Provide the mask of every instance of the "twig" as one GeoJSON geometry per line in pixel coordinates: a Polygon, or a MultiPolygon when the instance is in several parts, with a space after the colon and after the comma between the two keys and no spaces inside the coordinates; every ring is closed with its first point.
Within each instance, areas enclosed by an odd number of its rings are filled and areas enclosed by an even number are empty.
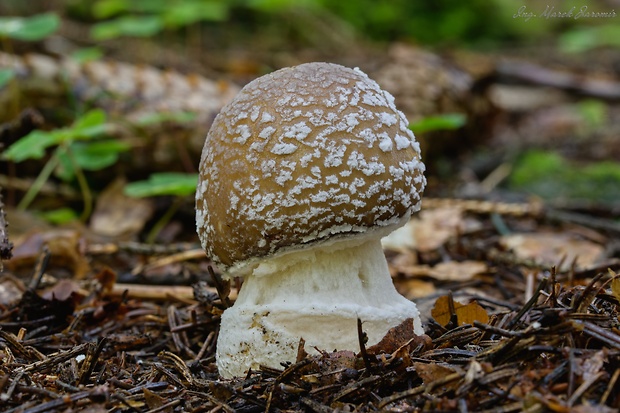
{"type": "Polygon", "coordinates": [[[372,373],[372,365],[371,360],[366,350],[367,335],[362,328],[362,322],[360,318],[357,318],[357,327],[358,339],[360,350],[365,366],[369,373],[372,373]]]}
{"type": "Polygon", "coordinates": [[[553,209],[546,209],[544,214],[547,219],[557,222],[579,224],[600,231],[609,233],[620,234],[620,224],[614,220],[595,217],[587,215],[553,209]]]}
{"type": "Polygon", "coordinates": [[[230,280],[223,281],[221,277],[217,274],[210,265],[208,268],[209,273],[211,276],[216,288],[218,294],[226,309],[232,306],[230,298],[231,291],[230,280]]]}
{"type": "Polygon", "coordinates": [[[553,70],[529,63],[511,61],[498,64],[496,68],[496,72],[502,79],[511,80],[515,80],[530,84],[545,86],[566,90],[570,92],[612,101],[616,101],[620,100],[620,84],[609,80],[597,79],[576,74],[553,70]]]}
{"type": "MultiPolygon", "coordinates": [[[[10,242],[8,234],[8,224],[6,220],[6,215],[4,209],[4,205],[2,201],[2,194],[0,193],[0,270],[2,270],[2,260],[9,260],[12,256],[12,250],[13,246],[12,242],[10,242]]],[[[0,191],[3,189],[0,186],[0,191]]]]}

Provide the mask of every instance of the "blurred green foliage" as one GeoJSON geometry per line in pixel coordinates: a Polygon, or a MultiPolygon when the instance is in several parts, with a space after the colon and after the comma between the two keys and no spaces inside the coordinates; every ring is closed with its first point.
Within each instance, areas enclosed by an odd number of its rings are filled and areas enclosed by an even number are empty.
{"type": "Polygon", "coordinates": [[[577,27],[562,34],[559,39],[559,46],[562,51],[566,53],[579,53],[588,51],[600,47],[620,47],[620,25],[616,24],[602,24],[604,25],[589,27],[577,27]]]}
{"type": "Polygon", "coordinates": [[[409,125],[409,128],[415,133],[423,133],[442,130],[454,130],[460,128],[466,124],[467,118],[464,114],[454,113],[452,114],[447,114],[425,117],[409,125]]]}
{"type": "Polygon", "coordinates": [[[85,205],[83,217],[86,218],[90,213],[92,206],[92,195],[84,174],[84,170],[100,170],[115,163],[118,159],[120,153],[126,151],[130,148],[127,144],[115,139],[100,140],[105,136],[107,127],[106,114],[100,109],[94,109],[77,118],[71,126],[55,129],[51,131],[35,130],[17,141],[2,153],[2,159],[18,163],[31,159],[41,159],[47,155],[48,148],[54,148],[34,182],[18,205],[18,209],[26,209],[34,199],[44,184],[53,174],[64,181],[72,181],[76,178],[81,190],[85,205]]]}
{"type": "Polygon", "coordinates": [[[606,124],[608,120],[608,116],[609,108],[608,104],[602,101],[593,99],[585,99],[575,104],[578,114],[584,121],[587,130],[582,131],[587,134],[590,134],[606,124]]]}
{"type": "MultiPolygon", "coordinates": [[[[559,39],[561,51],[578,52],[601,46],[619,46],[620,28],[612,18],[575,17],[585,6],[588,12],[612,12],[612,7],[604,0],[550,0],[544,3],[533,0],[510,1],[502,0],[436,0],[432,2],[405,0],[378,1],[373,0],[95,0],[59,0],[52,6],[58,14],[93,23],[91,35],[94,41],[127,36],[153,36],[163,31],[172,31],[199,23],[221,25],[236,23],[250,31],[260,28],[261,32],[280,33],[291,28],[301,31],[317,28],[316,20],[323,22],[322,30],[341,30],[347,27],[359,37],[382,41],[407,40],[427,45],[498,45],[507,42],[539,42],[543,35],[559,39]],[[559,17],[552,13],[566,13],[570,11],[572,16],[559,17]],[[339,28],[332,25],[336,21],[340,22],[339,28]]],[[[51,26],[59,24],[55,13],[46,13],[27,23],[9,23],[11,36],[25,40],[40,39],[51,26]]],[[[50,10],[41,4],[19,0],[4,0],[5,4],[0,7],[0,11],[28,14],[29,10],[50,10]]],[[[0,18],[0,36],[7,35],[8,29],[2,30],[2,22],[8,18],[0,18]]]]}
{"type": "MultiPolygon", "coordinates": [[[[53,13],[44,13],[28,17],[0,17],[0,44],[5,48],[10,50],[11,41],[15,40],[24,41],[38,41],[46,38],[57,30],[60,24],[60,20],[57,14],[53,13]]],[[[0,71],[0,89],[10,83],[14,76],[14,70],[3,68],[0,71]]]]}
{"type": "MultiPolygon", "coordinates": [[[[323,19],[327,14],[333,17],[362,37],[380,41],[409,40],[428,45],[445,44],[492,45],[507,41],[539,40],[539,35],[577,26],[582,27],[584,20],[544,17],[546,5],[531,1],[517,2],[498,0],[436,0],[432,2],[420,2],[408,0],[377,1],[372,0],[131,0],[66,0],[71,12],[100,21],[93,26],[91,34],[94,39],[101,40],[123,36],[152,36],[164,30],[173,30],[200,22],[223,23],[247,19],[249,23],[260,21],[275,28],[285,22],[295,18],[294,26],[303,31],[304,17],[323,19]],[[520,7],[526,7],[527,12],[535,13],[537,17],[525,18],[519,14],[520,7]]],[[[586,48],[594,44],[604,44],[609,42],[612,25],[607,28],[569,34],[563,41],[567,50],[586,48]]],[[[576,0],[552,1],[548,3],[558,11],[564,11],[584,6],[576,0]]],[[[596,9],[596,1],[591,10],[602,9],[603,5],[596,9]]],[[[248,29],[255,27],[248,23],[248,29]]]]}
{"type": "Polygon", "coordinates": [[[70,146],[80,140],[90,141],[101,136],[105,131],[105,126],[106,115],[102,110],[98,109],[89,112],[77,119],[70,127],[57,129],[50,131],[35,130],[12,145],[2,154],[2,158],[16,162],[20,162],[30,159],[41,159],[44,155],[47,148],[53,146],[60,146],[65,145],[70,146]]]}
{"type": "Polygon", "coordinates": [[[379,40],[412,39],[424,44],[434,44],[442,42],[465,42],[477,40],[481,38],[497,39],[507,33],[506,27],[500,14],[499,1],[473,0],[466,2],[459,0],[438,0],[431,2],[419,2],[407,0],[396,0],[385,2],[372,0],[342,1],[316,0],[324,7],[351,24],[359,32],[379,40]]]}
{"type": "Polygon", "coordinates": [[[127,196],[136,197],[165,196],[163,195],[186,196],[191,195],[195,192],[198,181],[198,174],[184,173],[155,173],[149,176],[147,180],[128,183],[124,188],[124,192],[127,196]]]}
{"type": "Polygon", "coordinates": [[[5,85],[9,83],[14,76],[14,72],[12,69],[8,69],[2,68],[4,69],[0,69],[0,88],[4,87],[5,85]]]}
{"type": "Polygon", "coordinates": [[[60,24],[60,20],[57,14],[53,13],[45,13],[29,17],[0,17],[0,38],[7,38],[15,40],[28,41],[36,41],[44,39],[57,30],[60,24]]]}
{"type": "Polygon", "coordinates": [[[524,153],[516,163],[510,178],[509,186],[514,189],[534,194],[544,199],[577,200],[586,200],[600,202],[617,202],[620,197],[620,164],[611,161],[588,164],[581,164],[566,159],[556,153],[535,150],[524,153]]]}
{"type": "Polygon", "coordinates": [[[228,19],[230,8],[226,2],[219,0],[188,0],[178,1],[156,0],[99,0],[93,4],[92,13],[96,19],[108,19],[93,26],[91,36],[96,40],[102,40],[124,36],[146,37],[154,35],[165,29],[174,29],[186,26],[202,21],[223,21],[228,19]]]}
{"type": "Polygon", "coordinates": [[[73,209],[66,207],[61,208],[50,210],[41,211],[37,213],[37,216],[52,224],[59,225],[65,224],[74,221],[78,221],[79,217],[73,209]]]}

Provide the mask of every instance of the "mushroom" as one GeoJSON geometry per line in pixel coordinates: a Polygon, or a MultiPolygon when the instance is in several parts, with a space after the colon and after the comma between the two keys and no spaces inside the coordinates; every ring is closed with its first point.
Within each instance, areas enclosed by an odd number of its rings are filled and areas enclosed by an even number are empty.
{"type": "Polygon", "coordinates": [[[305,340],[305,350],[311,353],[321,350],[359,350],[357,319],[361,319],[370,345],[378,343],[389,329],[411,318],[415,334],[424,334],[416,304],[398,294],[392,282],[380,239],[408,221],[412,213],[419,210],[421,194],[426,183],[419,147],[404,115],[395,107],[393,97],[361,71],[329,63],[307,63],[273,72],[249,83],[217,116],[208,134],[202,153],[196,199],[197,231],[207,254],[227,277],[244,276],[244,281],[235,304],[223,312],[217,345],[216,360],[220,375],[226,378],[241,376],[262,365],[277,368],[284,362],[295,361],[301,337],[305,340]]]}

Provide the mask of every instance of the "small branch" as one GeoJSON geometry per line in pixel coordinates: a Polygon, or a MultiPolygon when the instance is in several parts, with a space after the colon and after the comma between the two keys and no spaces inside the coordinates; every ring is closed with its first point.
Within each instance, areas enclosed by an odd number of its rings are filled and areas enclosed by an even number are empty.
{"type": "Polygon", "coordinates": [[[2,268],[1,260],[9,260],[12,256],[12,251],[13,245],[10,241],[8,235],[8,224],[6,220],[6,215],[4,211],[4,205],[2,201],[2,196],[0,192],[0,271],[2,268]]]}
{"type": "Polygon", "coordinates": [[[620,100],[620,83],[615,82],[603,79],[598,79],[581,75],[545,68],[534,64],[511,61],[498,64],[496,69],[496,73],[501,80],[511,80],[534,85],[545,86],[565,90],[569,92],[611,101],[616,101],[620,100]]]}
{"type": "Polygon", "coordinates": [[[369,373],[372,373],[372,367],[371,360],[366,350],[366,346],[367,338],[366,334],[362,328],[362,321],[358,317],[357,322],[357,328],[359,344],[360,348],[360,352],[364,361],[365,366],[369,373]]]}

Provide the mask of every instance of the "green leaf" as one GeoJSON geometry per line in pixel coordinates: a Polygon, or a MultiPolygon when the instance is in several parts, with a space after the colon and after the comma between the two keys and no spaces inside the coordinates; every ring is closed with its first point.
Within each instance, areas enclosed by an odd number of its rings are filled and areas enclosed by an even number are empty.
{"type": "Polygon", "coordinates": [[[19,163],[28,159],[41,159],[45,154],[45,149],[58,143],[58,138],[55,133],[39,130],[35,130],[30,133],[11,145],[2,155],[2,158],[19,163]]]}
{"type": "Polygon", "coordinates": [[[128,143],[116,140],[103,141],[83,143],[75,143],[71,148],[74,158],[80,167],[84,169],[93,171],[103,169],[114,164],[118,159],[120,153],[128,151],[132,146],[128,143]]]}
{"type": "Polygon", "coordinates": [[[95,47],[90,47],[86,48],[82,48],[75,51],[70,54],[71,58],[80,63],[84,63],[101,59],[103,56],[103,52],[101,48],[95,47]]]}
{"type": "Polygon", "coordinates": [[[557,153],[538,151],[529,151],[522,155],[515,164],[509,180],[509,185],[511,189],[532,193],[544,199],[569,200],[573,199],[589,200],[601,203],[608,202],[616,202],[620,197],[620,165],[614,161],[590,163],[578,163],[564,158],[557,153]]]}
{"type": "Polygon", "coordinates": [[[73,210],[69,208],[60,208],[58,209],[52,210],[38,213],[38,215],[45,220],[51,223],[56,225],[60,225],[79,220],[78,214],[73,210]]]}
{"type": "Polygon", "coordinates": [[[158,16],[123,16],[116,19],[94,25],[91,30],[91,36],[95,40],[106,40],[124,36],[137,37],[149,37],[161,31],[163,27],[162,19],[158,16]]]}
{"type": "Polygon", "coordinates": [[[95,171],[103,169],[116,163],[120,153],[128,151],[132,146],[128,143],[117,140],[106,140],[104,141],[74,142],[69,148],[69,153],[63,153],[59,154],[59,166],[56,168],[55,175],[62,180],[67,182],[72,180],[75,176],[74,161],[81,170],[95,171]]]}
{"type": "Polygon", "coordinates": [[[106,128],[105,122],[106,118],[105,112],[99,109],[95,109],[87,113],[75,121],[73,125],[67,128],[62,128],[51,131],[46,131],[36,130],[20,139],[8,148],[2,155],[4,159],[10,160],[16,162],[21,162],[28,159],[39,159],[43,157],[47,148],[67,142],[90,139],[100,136],[105,132],[106,128]]]}
{"type": "Polygon", "coordinates": [[[448,114],[426,117],[409,125],[409,128],[415,133],[422,133],[440,130],[455,130],[465,125],[467,119],[465,115],[456,113],[452,114],[448,114]]]}
{"type": "Polygon", "coordinates": [[[0,37],[6,37],[18,40],[27,41],[36,41],[44,39],[57,30],[60,24],[59,17],[54,13],[46,13],[28,17],[0,17],[0,37]]]}
{"type": "Polygon", "coordinates": [[[608,113],[608,105],[601,101],[591,99],[587,99],[582,101],[577,104],[577,108],[581,116],[585,121],[592,129],[602,127],[605,123],[607,119],[608,113]]]}
{"type": "Polygon", "coordinates": [[[13,69],[4,68],[0,68],[0,89],[2,88],[14,77],[15,73],[13,69]]]}
{"type": "Polygon", "coordinates": [[[313,0],[247,0],[247,6],[254,9],[267,12],[278,12],[284,10],[290,9],[294,7],[301,9],[306,9],[317,6],[317,2],[313,0]]]}
{"type": "Polygon", "coordinates": [[[126,0],[100,0],[95,3],[93,7],[93,15],[99,19],[103,19],[111,17],[127,11],[130,9],[130,2],[126,0]]]}
{"type": "Polygon", "coordinates": [[[104,111],[100,109],[95,109],[86,113],[74,121],[73,125],[67,129],[69,133],[68,139],[90,139],[102,135],[106,130],[106,115],[104,111]]]}
{"type": "Polygon", "coordinates": [[[76,119],[72,125],[68,127],[55,130],[51,132],[56,138],[57,144],[79,140],[89,140],[102,136],[107,130],[106,117],[105,112],[99,109],[95,109],[76,119]]]}
{"type": "Polygon", "coordinates": [[[132,197],[143,197],[169,195],[182,196],[192,195],[195,192],[198,181],[198,174],[172,173],[157,173],[151,175],[148,180],[133,182],[126,185],[124,189],[125,194],[132,197]]]}
{"type": "Polygon", "coordinates": [[[174,7],[168,8],[163,15],[163,19],[167,27],[179,27],[189,25],[196,22],[205,20],[208,21],[223,21],[228,18],[229,6],[221,2],[217,2],[211,1],[207,2],[203,1],[188,1],[179,4],[174,7]]]}
{"type": "Polygon", "coordinates": [[[580,53],[600,47],[616,47],[620,46],[620,27],[615,24],[605,24],[605,25],[590,27],[580,27],[566,32],[559,37],[559,46],[561,51],[565,53],[580,53]]]}
{"type": "Polygon", "coordinates": [[[100,109],[95,109],[86,113],[74,121],[73,126],[76,129],[89,128],[93,126],[97,126],[105,123],[106,115],[104,111],[100,109]]]}
{"type": "Polygon", "coordinates": [[[162,112],[148,113],[141,116],[136,119],[134,123],[136,125],[144,127],[148,126],[157,125],[165,122],[172,121],[180,124],[188,122],[195,120],[197,116],[195,112],[181,111],[176,112],[162,112]]]}
{"type": "Polygon", "coordinates": [[[165,12],[168,8],[178,6],[182,1],[176,1],[172,7],[169,0],[130,0],[130,11],[137,13],[144,13],[161,14],[165,12]]]}

